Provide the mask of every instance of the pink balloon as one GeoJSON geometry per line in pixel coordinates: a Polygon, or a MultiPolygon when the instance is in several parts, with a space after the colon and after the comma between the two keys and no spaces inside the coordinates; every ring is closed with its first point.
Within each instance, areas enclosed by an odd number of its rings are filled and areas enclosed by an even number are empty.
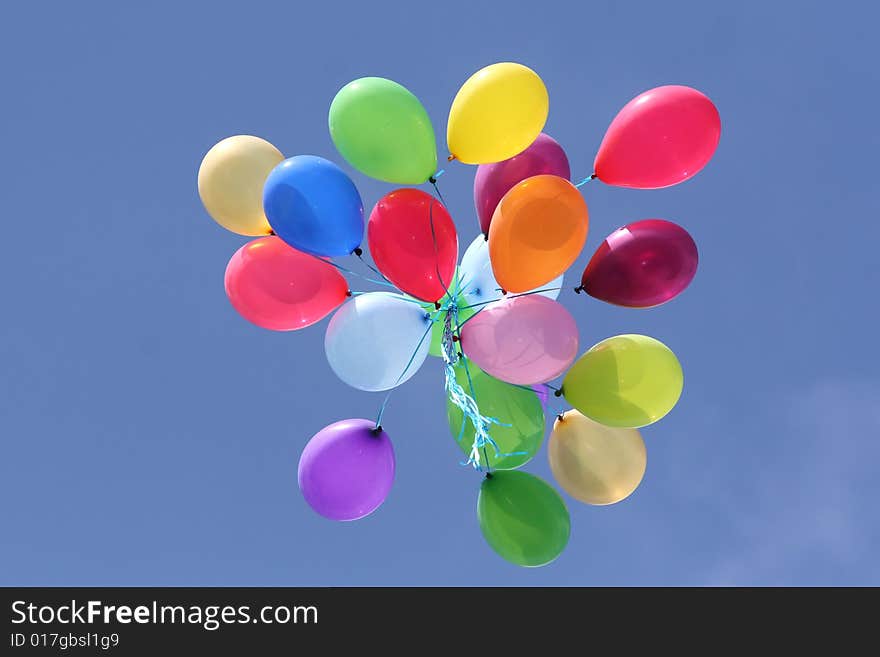
{"type": "Polygon", "coordinates": [[[591,258],[582,276],[581,286],[590,295],[606,302],[626,307],[646,308],[663,304],[680,294],[694,278],[698,263],[698,252],[695,242],[686,230],[674,223],[658,219],[650,219],[631,223],[617,230],[606,238],[591,258]]]}
{"type": "Polygon", "coordinates": [[[230,302],[245,319],[263,328],[280,331],[297,330],[308,326],[322,319],[345,301],[348,293],[348,284],[336,269],[319,258],[296,250],[275,235],[256,239],[242,246],[231,258],[225,272],[225,289],[230,302]]]}
{"type": "Polygon", "coordinates": [[[601,144],[594,165],[594,172],[599,179],[608,184],[625,187],[648,189],[662,188],[677,184],[693,176],[705,166],[714,154],[720,138],[721,124],[719,113],[710,99],[699,91],[685,86],[672,85],[659,87],[642,93],[624,106],[611,123],[601,144]]]}
{"type": "Polygon", "coordinates": [[[503,381],[528,386],[549,381],[563,373],[575,359],[578,349],[578,331],[574,318],[560,303],[539,295],[528,295],[508,298],[488,305],[464,324],[461,333],[462,352],[485,372],[503,381]]]}
{"type": "Polygon", "coordinates": [[[529,177],[542,174],[555,175],[566,179],[570,179],[570,168],[568,159],[561,145],[548,135],[541,133],[535,141],[524,151],[510,159],[495,163],[479,165],[474,180],[474,200],[483,234],[488,236],[489,228],[493,214],[501,199],[512,187],[529,177]]]}

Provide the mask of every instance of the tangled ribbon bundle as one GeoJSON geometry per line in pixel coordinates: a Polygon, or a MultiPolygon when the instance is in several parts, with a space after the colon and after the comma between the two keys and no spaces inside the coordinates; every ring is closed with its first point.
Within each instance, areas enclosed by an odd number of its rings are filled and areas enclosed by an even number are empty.
{"type": "MultiPolygon", "coordinates": [[[[519,469],[537,454],[546,433],[545,411],[563,397],[572,410],[558,410],[546,449],[555,481],[574,500],[602,506],[625,499],[639,486],[646,467],[646,448],[638,429],[662,419],[678,402],[684,381],[679,361],[667,345],[649,336],[630,334],[605,338],[579,356],[579,330],[573,317],[559,301],[564,275],[581,254],[587,238],[590,216],[580,189],[594,178],[613,186],[647,189],[669,187],[692,177],[709,162],[718,144],[721,126],[717,109],[704,94],[687,86],[663,86],[643,92],[625,105],[609,126],[589,175],[573,185],[565,149],[543,130],[549,111],[548,91],[538,74],[519,63],[498,63],[480,70],[465,82],[452,102],[447,129],[449,161],[477,165],[473,196],[480,230],[459,260],[458,232],[438,187],[437,149],[433,127],[421,102],[401,84],[379,77],[360,78],[342,87],[329,106],[329,130],[337,150],[352,167],[373,178],[399,186],[376,202],[366,221],[367,245],[373,264],[364,258],[364,208],[357,186],[339,166],[319,156],[299,155],[288,158],[262,138],[240,135],[221,140],[204,157],[198,175],[199,194],[209,214],[226,229],[255,238],[232,255],[225,273],[225,292],[239,314],[259,327],[279,331],[301,330],[331,315],[324,342],[328,365],[343,382],[365,391],[390,391],[414,376],[430,354],[443,360],[449,427],[468,465],[484,474],[478,498],[478,521],[487,543],[502,557],[521,566],[543,566],[558,557],[569,540],[570,516],[562,497],[548,483],[519,469]],[[386,289],[354,292],[348,283],[355,278],[386,289]],[[367,274],[332,260],[353,255],[367,274]],[[411,186],[429,183],[435,195],[411,186]]],[[[333,520],[354,520],[370,514],[388,497],[395,473],[394,450],[381,422],[391,392],[387,393],[376,419],[346,419],[327,426],[307,441],[299,462],[298,484],[309,506],[333,520]]],[[[682,293],[696,274],[698,255],[694,241],[682,226],[660,219],[642,219],[623,226],[606,237],[589,260],[575,291],[618,306],[643,309],[664,304],[682,293]]]]}

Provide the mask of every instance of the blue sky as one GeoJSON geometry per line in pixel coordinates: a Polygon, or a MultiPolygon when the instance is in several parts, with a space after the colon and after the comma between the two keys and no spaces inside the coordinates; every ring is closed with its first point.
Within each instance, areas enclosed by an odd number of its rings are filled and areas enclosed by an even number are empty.
{"type": "MultiPolygon", "coordinates": [[[[0,66],[3,83],[0,172],[5,250],[0,265],[4,312],[0,332],[0,564],[0,583],[43,585],[530,585],[879,584],[880,349],[876,338],[880,201],[876,193],[880,54],[873,33],[880,11],[864,2],[576,2],[517,6],[492,2],[295,3],[13,3],[0,24],[0,66]],[[632,498],[612,507],[588,507],[569,499],[573,533],[567,551],[547,568],[522,570],[498,558],[482,541],[475,512],[479,476],[465,467],[446,426],[441,364],[434,358],[391,398],[383,421],[398,454],[398,477],[386,504],[362,522],[336,524],[314,515],[298,493],[295,468],[302,446],[318,429],[341,418],[374,417],[383,396],[355,391],[335,378],[324,360],[322,324],[289,335],[258,330],[235,315],[221,285],[227,258],[245,241],[213,224],[199,204],[195,176],[203,153],[221,137],[246,132],[268,138],[288,156],[310,153],[340,161],[326,130],[326,112],[337,89],[355,77],[377,75],[396,79],[423,99],[444,150],[446,113],[458,86],[479,67],[505,59],[524,62],[544,77],[552,108],[546,130],[566,148],[575,178],[587,175],[607,123],[627,100],[649,87],[675,82],[700,88],[717,103],[724,127],[715,160],[693,180],[659,192],[614,189],[593,181],[583,188],[592,219],[587,247],[566,278],[572,285],[603,236],[628,221],[656,217],[679,222],[693,234],[701,253],[700,269],[692,286],[674,302],[648,312],[615,308],[569,291],[560,298],[579,323],[584,347],[618,333],[643,332],[676,350],[685,370],[685,393],[672,414],[643,432],[648,448],[647,476],[632,498]]],[[[453,165],[439,182],[465,245],[477,233],[470,166],[453,165]]],[[[352,172],[368,209],[391,188],[352,172]]],[[[526,470],[550,478],[544,448],[526,470]]]]}

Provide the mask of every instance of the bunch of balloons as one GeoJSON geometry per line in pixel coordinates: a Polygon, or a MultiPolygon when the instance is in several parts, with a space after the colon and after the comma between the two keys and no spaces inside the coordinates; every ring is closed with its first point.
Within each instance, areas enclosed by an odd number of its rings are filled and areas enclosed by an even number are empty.
{"type": "MultiPolygon", "coordinates": [[[[400,186],[376,201],[365,223],[362,199],[350,177],[335,163],[311,154],[286,158],[270,143],[254,136],[234,136],[217,143],[204,157],[198,175],[199,194],[210,216],[232,232],[255,237],[232,256],[225,271],[225,290],[234,308],[248,321],[269,330],[290,331],[310,326],[332,313],[324,343],[328,364],[343,382],[364,391],[389,391],[412,377],[430,354],[443,360],[449,426],[468,464],[484,474],[477,505],[479,525],[488,544],[505,559],[522,566],[543,566],[558,557],[568,541],[571,521],[561,495],[539,477],[517,470],[535,456],[545,436],[545,412],[553,396],[564,398],[573,408],[556,413],[547,453],[554,479],[572,498],[591,505],[611,505],[629,496],[640,483],[646,467],[646,448],[638,429],[662,419],[678,401],[684,380],[678,358],[661,342],[645,335],[619,335],[602,340],[580,355],[579,327],[558,299],[565,271],[578,259],[587,238],[590,217],[580,187],[595,178],[610,185],[644,189],[667,187],[691,178],[709,162],[720,139],[720,117],[710,99],[687,86],[660,86],[636,96],[616,115],[602,141],[590,176],[573,185],[566,152],[543,130],[549,111],[548,93],[539,75],[519,63],[496,63],[477,72],[464,83],[451,105],[447,131],[450,160],[477,165],[473,196],[480,230],[459,260],[457,229],[439,192],[436,137],[424,106],[408,89],[390,80],[368,76],[349,83],[337,93],[329,109],[329,132],[341,156],[360,173],[400,186]],[[388,290],[353,291],[346,277],[357,276],[388,290]],[[370,273],[357,273],[332,258],[354,255],[370,273]],[[364,230],[374,266],[363,258],[364,230]],[[435,194],[413,187],[428,182],[435,194]]],[[[299,460],[298,484],[308,504],[319,514],[338,521],[362,518],[382,504],[391,489],[395,468],[393,445],[380,423],[388,396],[375,420],[345,419],[329,425],[309,440],[299,460]]],[[[575,288],[609,304],[648,309],[676,298],[693,280],[699,259],[694,241],[684,228],[668,221],[648,218],[625,225],[608,236],[596,250],[575,288]]]]}

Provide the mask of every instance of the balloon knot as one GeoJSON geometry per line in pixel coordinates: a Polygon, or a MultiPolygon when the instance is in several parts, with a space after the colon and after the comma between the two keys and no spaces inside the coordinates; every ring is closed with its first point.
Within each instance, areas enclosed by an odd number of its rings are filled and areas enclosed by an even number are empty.
{"type": "Polygon", "coordinates": [[[499,288],[502,295],[507,295],[507,291],[499,288]]]}
{"type": "Polygon", "coordinates": [[[454,154],[450,154],[447,159],[448,162],[452,162],[452,161],[457,159],[457,158],[454,154]]]}
{"type": "Polygon", "coordinates": [[[575,293],[580,294],[583,289],[584,289],[583,286],[579,286],[574,288],[575,293]]]}
{"type": "Polygon", "coordinates": [[[460,338],[459,337],[458,335],[453,335],[452,337],[452,341],[454,342],[458,342],[460,338]]]}
{"type": "Polygon", "coordinates": [[[564,415],[561,413],[557,415],[557,420],[560,422],[564,421],[564,415]]]}
{"type": "Polygon", "coordinates": [[[429,176],[428,182],[433,185],[436,184],[437,181],[435,177],[431,176],[430,178],[429,176]]]}
{"type": "Polygon", "coordinates": [[[484,233],[483,235],[484,239],[484,241],[488,242],[489,241],[489,237],[488,234],[484,233]]]}
{"type": "Polygon", "coordinates": [[[597,175],[594,171],[589,178],[591,180],[598,178],[597,177],[597,175]]]}
{"type": "Polygon", "coordinates": [[[560,387],[560,389],[558,389],[554,392],[554,396],[559,397],[560,397],[563,395],[563,391],[560,387]]]}
{"type": "Polygon", "coordinates": [[[270,230],[268,234],[270,236],[276,236],[276,232],[275,234],[274,230],[270,230]]]}
{"type": "Polygon", "coordinates": [[[486,472],[486,476],[485,474],[486,479],[492,479],[493,477],[492,473],[490,472],[486,472]]]}
{"type": "Polygon", "coordinates": [[[357,256],[360,257],[363,253],[362,249],[360,247],[356,247],[353,251],[352,253],[357,256]]]}
{"type": "Polygon", "coordinates": [[[371,430],[372,435],[377,436],[375,435],[379,435],[382,431],[382,427],[381,425],[377,425],[374,429],[371,430]]]}
{"type": "Polygon", "coordinates": [[[442,307],[440,302],[439,301],[435,301],[434,304],[436,310],[441,310],[442,307]]]}
{"type": "Polygon", "coordinates": [[[346,295],[344,296],[348,297],[352,297],[353,295],[351,290],[347,290],[346,295]]]}

